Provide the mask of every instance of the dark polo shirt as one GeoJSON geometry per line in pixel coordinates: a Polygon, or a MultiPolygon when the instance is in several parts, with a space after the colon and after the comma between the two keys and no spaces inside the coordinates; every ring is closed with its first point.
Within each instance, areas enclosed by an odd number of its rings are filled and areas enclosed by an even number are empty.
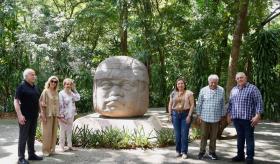
{"type": "Polygon", "coordinates": [[[25,117],[27,119],[37,118],[38,117],[39,109],[39,101],[40,93],[38,89],[35,85],[30,85],[28,82],[24,81],[17,87],[15,98],[19,100],[20,102],[20,109],[22,113],[25,117]]]}

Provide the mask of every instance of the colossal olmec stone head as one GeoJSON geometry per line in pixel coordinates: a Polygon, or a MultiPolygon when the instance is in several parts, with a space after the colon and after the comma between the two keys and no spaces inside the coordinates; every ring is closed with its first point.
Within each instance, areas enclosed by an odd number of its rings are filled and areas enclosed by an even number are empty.
{"type": "Polygon", "coordinates": [[[141,116],[145,114],[148,108],[149,100],[149,92],[148,88],[149,80],[147,70],[144,64],[137,60],[133,58],[126,56],[115,56],[106,59],[100,63],[96,70],[94,78],[94,91],[93,96],[94,108],[96,112],[104,116],[113,117],[130,117],[141,116]]]}

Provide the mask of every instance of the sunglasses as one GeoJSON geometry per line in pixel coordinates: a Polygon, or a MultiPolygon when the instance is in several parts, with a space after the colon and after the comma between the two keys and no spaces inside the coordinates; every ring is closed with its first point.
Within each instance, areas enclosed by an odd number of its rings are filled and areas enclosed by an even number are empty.
{"type": "Polygon", "coordinates": [[[59,82],[55,80],[52,80],[49,82],[57,84],[59,82]]]}

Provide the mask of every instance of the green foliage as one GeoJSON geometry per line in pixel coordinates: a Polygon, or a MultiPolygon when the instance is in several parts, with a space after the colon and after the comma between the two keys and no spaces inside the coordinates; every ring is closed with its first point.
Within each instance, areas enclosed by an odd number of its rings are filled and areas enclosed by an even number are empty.
{"type": "Polygon", "coordinates": [[[280,106],[279,101],[280,97],[279,92],[279,85],[280,79],[277,72],[277,65],[279,65],[279,60],[280,54],[279,56],[280,48],[279,44],[280,30],[261,30],[252,36],[252,45],[254,64],[254,81],[257,86],[260,90],[263,96],[265,112],[264,111],[264,116],[266,119],[279,120],[280,118],[280,110],[279,112],[280,106]]]}
{"type": "Polygon", "coordinates": [[[14,112],[14,109],[13,104],[14,98],[10,95],[5,101],[3,106],[0,105],[0,112],[14,112]]]}
{"type": "Polygon", "coordinates": [[[17,32],[19,28],[19,24],[16,16],[18,8],[17,10],[15,1],[7,0],[0,3],[0,75],[1,73],[0,80],[0,106],[2,106],[4,112],[8,112],[13,111],[12,107],[13,103],[11,100],[12,96],[14,93],[14,89],[20,81],[16,81],[21,75],[20,68],[28,66],[27,57],[24,55],[20,54],[21,48],[17,44],[17,32]]]}
{"type": "Polygon", "coordinates": [[[93,93],[91,89],[81,89],[80,91],[79,89],[79,93],[81,97],[80,102],[79,100],[76,104],[78,111],[78,113],[84,113],[91,112],[93,109],[92,104],[93,96],[92,98],[93,93]]]}
{"type": "Polygon", "coordinates": [[[41,142],[42,142],[42,130],[40,124],[38,127],[37,125],[36,132],[35,139],[41,142]]]}
{"type": "Polygon", "coordinates": [[[118,135],[123,137],[122,138],[118,144],[119,146],[117,147],[125,149],[126,148],[135,148],[135,144],[134,146],[132,139],[131,141],[131,135],[129,131],[124,129],[123,129],[121,133],[123,135],[118,135]]]}
{"type": "Polygon", "coordinates": [[[192,70],[193,70],[192,72],[191,85],[195,94],[198,95],[200,89],[203,87],[207,85],[207,79],[211,71],[210,69],[208,55],[206,49],[201,46],[197,46],[196,51],[197,52],[193,55],[192,70]]]}
{"type": "Polygon", "coordinates": [[[72,139],[73,145],[88,148],[112,148],[116,149],[125,148],[134,148],[138,147],[143,148],[148,148],[152,147],[152,144],[149,137],[149,134],[145,134],[143,128],[140,128],[131,133],[124,129],[122,130],[116,128],[108,127],[104,129],[93,132],[87,127],[89,126],[85,126],[80,128],[78,127],[75,128],[72,133],[72,139]]]}
{"type": "Polygon", "coordinates": [[[172,129],[164,128],[158,131],[156,131],[157,135],[157,144],[159,147],[163,147],[171,145],[174,145],[175,143],[175,137],[174,130],[172,129]]]}
{"type": "MultiPolygon", "coordinates": [[[[163,147],[175,145],[175,138],[174,129],[164,128],[160,130],[156,131],[156,136],[151,138],[151,132],[147,135],[142,128],[135,129],[132,133],[125,129],[120,130],[116,128],[108,127],[104,129],[95,131],[94,132],[89,129],[87,125],[82,127],[75,127],[72,132],[72,142],[74,146],[86,148],[105,148],[122,149],[147,148],[159,147],[163,147]]],[[[200,129],[192,128],[192,134],[188,137],[190,137],[189,143],[196,139],[199,139],[201,135],[200,129]]],[[[42,142],[42,130],[40,126],[37,126],[35,139],[42,142]]]]}
{"type": "Polygon", "coordinates": [[[133,147],[148,148],[150,148],[152,145],[150,139],[152,138],[150,138],[152,131],[148,134],[146,134],[143,128],[143,127],[135,129],[134,128],[134,132],[131,136],[131,138],[133,145],[133,147]]]}
{"type": "Polygon", "coordinates": [[[192,128],[192,132],[190,136],[190,142],[194,140],[202,138],[201,137],[202,133],[200,128],[192,128]]]}
{"type": "MultiPolygon", "coordinates": [[[[146,65],[149,73],[150,81],[150,107],[157,107],[167,106],[168,96],[173,89],[175,81],[178,77],[184,77],[187,81],[187,88],[193,90],[196,97],[201,87],[207,85],[207,76],[211,73],[219,74],[220,79],[219,84],[225,87],[227,76],[227,70],[232,38],[240,3],[230,0],[217,1],[201,0],[147,1],[127,1],[128,13],[127,21],[121,15],[123,1],[106,1],[93,0],[89,1],[69,0],[52,1],[30,0],[21,1],[7,0],[0,2],[0,105],[4,111],[13,111],[10,97],[14,97],[16,87],[22,80],[22,71],[28,67],[34,68],[37,74],[37,84],[42,91],[45,81],[52,75],[57,75],[61,81],[67,77],[73,78],[81,95],[81,101],[77,103],[77,112],[92,112],[92,89],[93,79],[92,74],[99,63],[109,56],[121,55],[120,36],[121,29],[127,29],[128,55],[138,59],[146,65]]],[[[260,23],[269,14],[271,1],[256,0],[249,5],[248,21],[244,32],[248,36],[258,27],[260,23]]],[[[250,46],[243,46],[241,50],[242,57],[239,63],[242,72],[251,59],[252,56],[250,46]]],[[[279,28],[279,18],[275,18],[267,28],[279,28]]]]}
{"type": "Polygon", "coordinates": [[[122,135],[121,130],[115,128],[109,127],[110,128],[103,129],[101,130],[101,134],[103,134],[102,140],[100,141],[100,145],[104,145],[106,147],[118,148],[118,143],[122,140],[123,136],[122,135]]]}

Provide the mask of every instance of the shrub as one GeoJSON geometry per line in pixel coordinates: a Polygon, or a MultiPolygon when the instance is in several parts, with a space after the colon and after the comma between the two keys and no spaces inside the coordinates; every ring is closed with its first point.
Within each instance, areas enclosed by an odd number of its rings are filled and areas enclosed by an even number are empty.
{"type": "Polygon", "coordinates": [[[3,107],[0,103],[0,112],[15,112],[14,105],[13,106],[14,97],[11,95],[10,95],[6,98],[5,99],[4,103],[3,101],[3,107]]]}
{"type": "Polygon", "coordinates": [[[194,141],[192,140],[200,139],[201,137],[201,135],[202,133],[200,128],[192,128],[192,132],[190,136],[190,142],[194,141]]]}
{"type": "Polygon", "coordinates": [[[134,147],[149,148],[153,147],[151,141],[149,140],[153,139],[151,137],[151,133],[154,131],[152,131],[147,135],[146,135],[144,130],[142,126],[141,128],[134,129],[134,133],[131,135],[132,143],[132,147],[134,147]]]}
{"type": "Polygon", "coordinates": [[[35,139],[41,142],[42,142],[42,135],[41,126],[37,126],[36,131],[35,139]]]}
{"type": "Polygon", "coordinates": [[[93,107],[92,100],[93,99],[92,94],[92,89],[82,89],[78,91],[80,92],[79,93],[81,97],[80,101],[76,102],[76,105],[78,113],[85,113],[92,112],[93,107]]]}
{"type": "Polygon", "coordinates": [[[122,139],[122,134],[121,130],[115,128],[109,127],[106,128],[95,132],[96,134],[95,136],[93,132],[93,135],[98,139],[99,139],[97,146],[99,147],[101,146],[107,148],[119,148],[118,144],[122,139]]]}
{"type": "Polygon", "coordinates": [[[163,147],[173,145],[175,144],[175,137],[174,130],[169,128],[162,128],[161,130],[157,131],[156,130],[157,138],[157,144],[159,147],[163,147]]]}
{"type": "Polygon", "coordinates": [[[76,127],[72,132],[72,144],[77,146],[88,147],[89,143],[90,135],[92,134],[90,129],[89,129],[87,125],[86,127],[84,124],[83,128],[80,128],[76,127]]]}
{"type": "Polygon", "coordinates": [[[72,137],[72,141],[74,146],[78,146],[90,148],[112,148],[116,149],[127,148],[134,148],[138,147],[145,148],[149,148],[153,147],[150,136],[151,134],[150,132],[147,136],[142,128],[136,129],[131,133],[127,130],[124,129],[122,130],[116,128],[108,127],[104,129],[95,131],[93,132],[87,127],[89,126],[84,126],[82,127],[76,127],[73,131],[72,137]]]}
{"type": "Polygon", "coordinates": [[[133,148],[133,141],[131,139],[131,135],[129,131],[124,129],[123,128],[122,135],[123,133],[122,138],[122,140],[118,143],[119,147],[117,148],[133,148]]]}
{"type": "MultiPolygon", "coordinates": [[[[162,147],[175,145],[175,137],[174,130],[169,128],[163,128],[160,130],[156,131],[156,136],[151,138],[152,131],[147,134],[142,127],[135,129],[132,133],[128,130],[124,129],[119,129],[111,127],[108,127],[101,130],[93,131],[87,126],[84,125],[83,127],[75,127],[72,132],[72,142],[73,146],[87,148],[105,148],[122,149],[133,148],[131,149],[138,148],[145,148],[162,147]]],[[[189,142],[190,142],[201,137],[201,130],[193,127],[189,142]]],[[[40,126],[38,126],[36,130],[36,138],[38,141],[42,141],[42,135],[40,126]]]]}

